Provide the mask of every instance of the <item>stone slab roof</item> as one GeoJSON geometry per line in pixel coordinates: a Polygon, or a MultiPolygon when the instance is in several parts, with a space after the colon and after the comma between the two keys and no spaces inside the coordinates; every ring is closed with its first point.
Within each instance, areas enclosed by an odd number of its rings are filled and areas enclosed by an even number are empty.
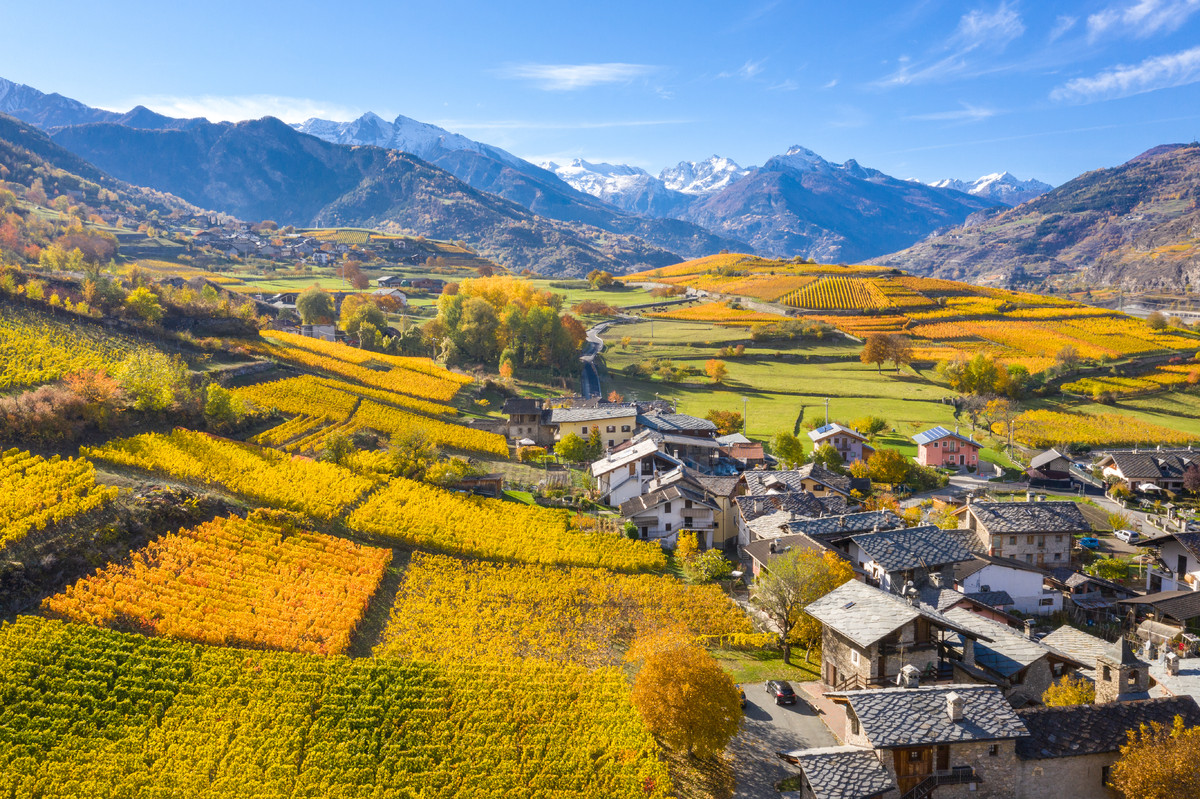
{"type": "Polygon", "coordinates": [[[1067,456],[1063,454],[1056,449],[1052,448],[1033,457],[1030,462],[1030,469],[1038,469],[1059,459],[1067,459],[1067,456]]]}
{"type": "Polygon", "coordinates": [[[958,625],[990,640],[986,642],[978,641],[974,646],[976,664],[1004,677],[1011,677],[1043,657],[1051,656],[1080,665],[1087,665],[1077,661],[1067,653],[1027,637],[1021,632],[1001,623],[961,608],[951,608],[944,615],[958,625]]]}
{"type": "Polygon", "coordinates": [[[846,510],[846,505],[842,497],[827,497],[819,498],[809,492],[790,492],[782,494],[773,494],[756,496],[744,495],[735,497],[734,501],[743,520],[748,523],[758,518],[781,511],[787,511],[793,514],[793,519],[815,519],[824,515],[846,510]]]}
{"type": "Polygon", "coordinates": [[[965,596],[970,599],[990,607],[1009,606],[1014,605],[1015,601],[1007,591],[1001,590],[997,591],[983,591],[966,593],[965,596]]]}
{"type": "Polygon", "coordinates": [[[717,426],[711,421],[685,414],[663,413],[650,413],[639,415],[637,420],[639,425],[664,432],[681,432],[686,431],[715,433],[717,426]]]}
{"type": "Polygon", "coordinates": [[[982,527],[990,534],[1063,533],[1091,532],[1092,528],[1074,502],[1066,501],[1049,501],[1045,502],[973,502],[966,506],[968,513],[973,513],[982,527]]]}
{"type": "Polygon", "coordinates": [[[1065,624],[1045,637],[1043,643],[1067,653],[1090,669],[1096,668],[1096,659],[1102,656],[1119,660],[1121,655],[1119,646],[1065,624]]]}
{"type": "Polygon", "coordinates": [[[1161,451],[1113,451],[1100,461],[1102,465],[1108,468],[1109,461],[1128,481],[1164,479],[1181,479],[1184,471],[1192,464],[1200,463],[1200,452],[1193,452],[1189,450],[1161,451]]]}
{"type": "Polygon", "coordinates": [[[933,608],[922,604],[912,605],[905,599],[856,580],[850,580],[804,608],[813,617],[861,647],[866,648],[922,615],[936,626],[975,637],[975,633],[961,626],[933,608]]]}
{"type": "Polygon", "coordinates": [[[744,547],[743,551],[747,556],[761,564],[768,564],[771,559],[787,551],[795,549],[805,550],[830,551],[844,558],[848,557],[843,553],[829,549],[821,543],[805,535],[786,535],[781,537],[758,540],[744,547]],[[776,552],[771,551],[771,544],[776,546],[776,552]]]}
{"type": "Polygon", "coordinates": [[[690,500],[697,506],[717,510],[716,506],[701,494],[676,483],[631,499],[621,504],[620,509],[621,516],[631,517],[667,502],[690,500]]]}
{"type": "Polygon", "coordinates": [[[710,493],[716,496],[732,497],[739,480],[739,476],[718,476],[702,475],[689,472],[688,478],[710,493]]]}
{"type": "Polygon", "coordinates": [[[807,464],[798,469],[778,471],[750,471],[742,473],[748,494],[755,495],[765,494],[771,491],[801,491],[801,483],[806,479],[816,481],[832,489],[848,495],[851,489],[851,477],[837,474],[819,464],[807,464]]]}
{"type": "Polygon", "coordinates": [[[905,527],[904,519],[890,510],[881,510],[839,515],[796,521],[789,525],[790,532],[801,533],[820,539],[834,539],[859,533],[905,527]]]}
{"type": "Polygon", "coordinates": [[[636,409],[632,406],[610,406],[606,407],[584,408],[558,408],[551,410],[549,420],[551,424],[557,424],[578,422],[601,421],[609,419],[632,417],[636,416],[636,409]]]}
{"type": "Polygon", "coordinates": [[[851,540],[885,570],[891,572],[930,567],[970,560],[974,556],[960,542],[935,525],[925,525],[919,527],[895,529],[852,536],[851,540]]]}
{"type": "Polygon", "coordinates": [[[866,737],[875,748],[891,748],[1020,738],[1028,734],[1026,728],[1001,691],[997,687],[969,684],[954,684],[931,687],[872,689],[840,693],[826,693],[826,697],[837,702],[849,704],[866,737]],[[947,711],[948,696],[954,693],[964,700],[961,721],[952,721],[947,711]]]}
{"type": "Polygon", "coordinates": [[[1182,622],[1186,622],[1194,618],[1200,617],[1200,591],[1179,590],[1162,592],[1142,596],[1119,600],[1119,604],[1126,605],[1141,605],[1182,622]]]}
{"type": "Polygon", "coordinates": [[[895,783],[886,769],[871,750],[849,746],[836,746],[793,751],[784,754],[785,759],[795,763],[801,770],[816,799],[870,799],[895,788],[895,783]]]}
{"type": "Polygon", "coordinates": [[[1200,707],[1190,695],[1103,704],[1027,708],[1016,712],[1030,734],[1016,742],[1016,754],[1025,761],[1117,752],[1127,741],[1127,733],[1143,724],[1158,723],[1170,727],[1176,714],[1181,716],[1188,727],[1200,726],[1200,707]]]}

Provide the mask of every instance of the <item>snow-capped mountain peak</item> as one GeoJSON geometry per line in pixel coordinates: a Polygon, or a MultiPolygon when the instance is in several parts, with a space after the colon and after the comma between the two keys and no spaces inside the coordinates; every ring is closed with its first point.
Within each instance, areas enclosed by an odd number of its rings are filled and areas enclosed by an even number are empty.
{"type": "Polygon", "coordinates": [[[1036,179],[1020,180],[1007,171],[992,173],[969,182],[955,179],[945,179],[928,184],[934,187],[956,190],[976,196],[985,197],[1010,206],[1018,205],[1051,190],[1052,186],[1036,179]]]}
{"type": "Polygon", "coordinates": [[[829,163],[815,152],[805,147],[798,145],[793,145],[784,154],[770,158],[763,168],[767,170],[787,170],[799,172],[809,172],[831,167],[829,163]]]}
{"type": "Polygon", "coordinates": [[[749,174],[751,170],[742,167],[729,158],[714,155],[709,158],[698,162],[682,161],[674,167],[665,168],[658,176],[666,188],[687,194],[698,195],[712,194],[725,188],[749,174]]]}

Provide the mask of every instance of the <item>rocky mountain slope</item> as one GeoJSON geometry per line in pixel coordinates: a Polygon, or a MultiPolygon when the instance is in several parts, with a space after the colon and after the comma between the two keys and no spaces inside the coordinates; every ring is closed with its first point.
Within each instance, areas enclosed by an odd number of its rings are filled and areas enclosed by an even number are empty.
{"type": "Polygon", "coordinates": [[[811,150],[796,146],[724,189],[701,199],[689,208],[686,218],[709,229],[750,241],[758,253],[781,257],[804,255],[827,263],[863,260],[915,242],[937,228],[959,223],[973,213],[994,206],[994,201],[898,179],[850,161],[840,165],[829,163],[811,150]]]}
{"type": "Polygon", "coordinates": [[[970,182],[953,179],[945,179],[928,184],[935,187],[950,189],[993,200],[1007,206],[1015,206],[1032,199],[1051,190],[1054,186],[1035,179],[1021,180],[1006,171],[987,175],[970,182]]]}
{"type": "Polygon", "coordinates": [[[59,128],[53,132],[54,141],[108,172],[128,182],[170,192],[202,206],[215,208],[249,220],[273,219],[281,224],[365,226],[470,242],[482,254],[515,269],[531,269],[551,274],[583,274],[595,268],[624,272],[643,264],[670,264],[680,260],[674,253],[650,246],[633,236],[618,235],[583,224],[569,225],[540,217],[520,205],[475,189],[446,172],[406,153],[374,147],[333,144],[297,131],[271,117],[232,125],[202,122],[183,130],[136,129],[109,122],[59,128]]]}
{"type": "Polygon", "coordinates": [[[1178,290],[1200,287],[1200,144],[1158,146],[1119,166],[1088,172],[1020,206],[990,215],[981,214],[958,226],[909,248],[873,261],[923,274],[994,284],[1017,283],[1072,272],[1089,285],[1117,285],[1129,290],[1178,290]]]}

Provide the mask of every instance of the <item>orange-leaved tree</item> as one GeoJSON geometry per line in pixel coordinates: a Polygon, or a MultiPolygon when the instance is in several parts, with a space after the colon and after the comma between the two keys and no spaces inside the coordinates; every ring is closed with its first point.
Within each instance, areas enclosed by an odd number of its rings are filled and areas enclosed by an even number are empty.
{"type": "Polygon", "coordinates": [[[742,717],[739,692],[733,680],[704,648],[689,642],[686,632],[675,630],[640,639],[631,647],[627,660],[642,662],[632,688],[632,702],[648,727],[667,747],[703,757],[712,757],[723,751],[738,729],[742,717]]]}
{"type": "Polygon", "coordinates": [[[1130,731],[1128,741],[1121,749],[1120,757],[1111,769],[1110,785],[1128,799],[1183,799],[1200,796],[1200,769],[1196,765],[1200,760],[1200,727],[1186,728],[1181,716],[1176,715],[1170,727],[1159,723],[1143,724],[1138,731],[1130,731]]]}

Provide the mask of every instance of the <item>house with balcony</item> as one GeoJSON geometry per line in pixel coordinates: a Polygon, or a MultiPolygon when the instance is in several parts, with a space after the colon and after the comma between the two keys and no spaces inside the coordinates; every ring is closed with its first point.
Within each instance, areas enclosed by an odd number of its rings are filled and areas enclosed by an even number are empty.
{"type": "Polygon", "coordinates": [[[929,686],[922,684],[915,687],[898,687],[876,690],[859,690],[825,694],[828,699],[845,708],[847,724],[844,744],[873,754],[895,786],[895,792],[878,795],[908,799],[972,795],[984,799],[1012,799],[1019,769],[1016,753],[1017,742],[1029,734],[1023,722],[998,689],[990,686],[959,684],[929,686]]]}
{"type": "Polygon", "coordinates": [[[895,685],[903,667],[911,666],[931,680],[948,680],[953,672],[953,666],[945,656],[945,642],[952,638],[965,641],[961,658],[968,663],[973,662],[973,645],[979,635],[919,601],[915,589],[904,598],[853,579],[805,607],[806,612],[822,624],[822,680],[832,691],[895,685]]]}
{"type": "Polygon", "coordinates": [[[950,586],[955,565],[973,559],[973,553],[956,538],[933,524],[910,528],[902,527],[859,534],[851,537],[850,560],[867,574],[867,582],[893,594],[900,594],[910,585],[932,584],[938,586],[950,586]]]}
{"type": "Polygon", "coordinates": [[[809,436],[813,443],[814,451],[824,445],[828,445],[837,451],[843,462],[848,465],[857,461],[866,461],[874,452],[874,448],[869,445],[865,435],[856,430],[834,422],[817,428],[809,432],[809,436]]]}
{"type": "Polygon", "coordinates": [[[1200,591],[1200,533],[1190,532],[1176,532],[1140,540],[1135,544],[1140,547],[1156,549],[1158,556],[1148,567],[1146,577],[1146,593],[1181,590],[1200,591]]]}
{"type": "Polygon", "coordinates": [[[656,540],[666,548],[675,548],[680,530],[694,531],[702,534],[702,541],[711,549],[715,515],[719,509],[716,504],[707,499],[703,493],[688,486],[680,480],[624,502],[620,507],[620,515],[637,526],[640,538],[644,540],[656,540]]]}
{"type": "Polygon", "coordinates": [[[960,519],[959,528],[974,538],[980,551],[994,557],[1001,556],[1046,568],[1070,565],[1075,534],[1090,534],[1092,529],[1076,503],[1067,501],[1033,502],[969,502],[954,513],[960,519]]]}
{"type": "Polygon", "coordinates": [[[844,498],[836,494],[821,496],[805,491],[785,491],[757,495],[745,494],[736,494],[732,497],[736,516],[737,545],[743,548],[757,540],[786,534],[786,525],[792,522],[816,519],[832,515],[845,515],[849,508],[844,498]]]}
{"type": "Polygon", "coordinates": [[[1062,592],[1045,584],[1049,575],[1046,571],[1024,561],[1011,558],[976,553],[972,559],[955,564],[953,579],[955,588],[967,595],[1002,592],[1009,597],[1010,605],[1001,609],[1008,611],[1015,610],[1024,614],[1047,615],[1063,609],[1062,592]]]}
{"type": "Polygon", "coordinates": [[[682,462],[661,452],[653,441],[643,440],[610,451],[603,457],[591,464],[590,470],[595,479],[604,504],[618,506],[629,500],[647,493],[651,481],[663,474],[681,468],[682,462]]]}
{"type": "Polygon", "coordinates": [[[940,425],[929,430],[919,433],[912,438],[918,445],[917,463],[923,466],[940,467],[977,467],[979,460],[978,456],[982,445],[975,441],[971,437],[960,435],[957,429],[952,431],[940,425]]]}
{"type": "Polygon", "coordinates": [[[871,490],[870,480],[865,478],[855,478],[833,472],[821,465],[809,463],[795,470],[767,471],[748,471],[743,473],[742,478],[746,494],[754,496],[795,492],[807,492],[819,496],[835,495],[851,501],[851,492],[857,490],[866,496],[871,490]]]}
{"type": "Polygon", "coordinates": [[[611,449],[632,439],[636,430],[637,409],[635,405],[620,403],[606,403],[593,407],[552,408],[549,412],[549,425],[553,430],[553,440],[556,442],[573,433],[586,441],[594,434],[598,435],[602,448],[611,449]]]}

